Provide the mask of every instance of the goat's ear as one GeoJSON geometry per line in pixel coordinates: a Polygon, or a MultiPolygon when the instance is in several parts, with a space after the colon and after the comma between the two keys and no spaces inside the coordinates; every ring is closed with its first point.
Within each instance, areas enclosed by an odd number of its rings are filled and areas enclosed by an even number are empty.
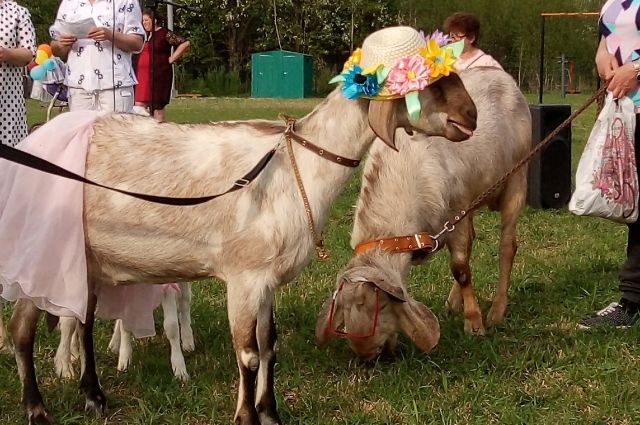
{"type": "MultiPolygon", "coordinates": [[[[331,312],[331,307],[333,300],[333,294],[324,303],[318,316],[315,329],[316,343],[320,348],[325,345],[335,337],[330,331],[329,325],[331,312]]],[[[336,301],[334,316],[334,321],[333,325],[339,328],[344,327],[344,317],[342,309],[336,301]]]]}
{"type": "Polygon", "coordinates": [[[402,302],[406,302],[408,297],[405,290],[401,285],[397,285],[385,279],[376,279],[369,282],[374,285],[378,288],[386,293],[390,296],[402,302]]]}
{"type": "Polygon", "coordinates": [[[369,112],[368,114],[369,124],[374,133],[389,146],[396,151],[398,150],[395,144],[395,133],[398,123],[396,113],[396,100],[371,100],[369,104],[369,112]]]}
{"type": "Polygon", "coordinates": [[[394,306],[400,322],[400,327],[403,333],[408,337],[422,350],[428,353],[437,345],[440,337],[440,329],[437,317],[423,304],[410,298],[406,303],[399,303],[394,306]]]}

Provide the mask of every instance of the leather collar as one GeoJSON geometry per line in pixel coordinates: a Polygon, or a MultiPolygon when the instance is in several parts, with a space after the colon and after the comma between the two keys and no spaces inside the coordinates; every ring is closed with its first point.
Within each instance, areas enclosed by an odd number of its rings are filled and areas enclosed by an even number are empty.
{"type": "Polygon", "coordinates": [[[369,251],[378,248],[392,253],[401,252],[423,251],[434,252],[438,247],[438,241],[426,232],[422,232],[411,235],[401,236],[397,236],[372,240],[363,242],[357,245],[354,250],[354,255],[369,251]]]}

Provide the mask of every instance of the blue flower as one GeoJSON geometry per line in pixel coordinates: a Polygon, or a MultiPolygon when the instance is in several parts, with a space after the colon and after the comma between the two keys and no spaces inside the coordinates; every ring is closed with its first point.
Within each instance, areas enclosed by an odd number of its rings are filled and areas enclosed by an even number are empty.
{"type": "Polygon", "coordinates": [[[358,65],[354,63],[347,71],[343,72],[344,82],[343,81],[342,91],[343,95],[349,99],[355,99],[363,95],[371,97],[375,96],[379,92],[380,88],[375,74],[362,75],[362,68],[358,65]]]}

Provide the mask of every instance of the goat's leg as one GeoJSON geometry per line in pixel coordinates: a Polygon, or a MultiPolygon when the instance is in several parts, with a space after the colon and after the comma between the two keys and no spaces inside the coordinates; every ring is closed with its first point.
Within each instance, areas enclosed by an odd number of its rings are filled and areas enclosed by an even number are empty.
{"type": "Polygon", "coordinates": [[[0,353],[11,353],[12,351],[9,337],[6,329],[4,324],[3,315],[3,309],[4,301],[0,297],[0,353]]]}
{"type": "Polygon", "coordinates": [[[462,295],[464,315],[464,327],[466,332],[475,333],[483,335],[485,331],[482,318],[482,313],[472,287],[471,272],[469,262],[471,252],[473,233],[473,226],[470,220],[459,222],[456,231],[449,236],[448,243],[450,251],[450,268],[462,295]]]}
{"type": "Polygon", "coordinates": [[[77,331],[80,343],[81,376],[80,381],[80,388],[85,396],[85,411],[98,414],[103,413],[106,407],[107,400],[100,386],[99,380],[96,370],[93,336],[93,330],[97,297],[90,291],[87,309],[86,323],[77,322],[77,331]]]}
{"type": "Polygon", "coordinates": [[[516,175],[505,189],[500,207],[501,219],[501,232],[499,246],[499,278],[492,304],[487,316],[487,326],[491,326],[502,321],[505,315],[508,301],[508,292],[510,284],[510,279],[514,260],[517,250],[517,233],[516,228],[520,215],[525,203],[526,184],[523,173],[522,176],[516,175]]]}
{"type": "Polygon", "coordinates": [[[72,363],[71,354],[71,348],[73,336],[75,332],[77,319],[73,317],[60,317],[59,321],[60,335],[60,341],[55,356],[54,361],[55,369],[57,376],[66,379],[73,378],[75,374],[72,363]]]}
{"type": "Polygon", "coordinates": [[[163,322],[165,334],[170,343],[171,351],[171,363],[174,375],[178,379],[183,382],[187,382],[189,378],[180,344],[180,332],[178,320],[177,303],[177,292],[172,288],[166,288],[162,301],[163,313],[164,318],[163,322]]]}
{"type": "Polygon", "coordinates": [[[195,346],[191,322],[191,308],[192,296],[191,283],[189,282],[179,284],[181,289],[178,295],[178,307],[180,327],[180,333],[182,344],[182,350],[191,352],[195,350],[195,346]]]}
{"type": "Polygon", "coordinates": [[[274,318],[273,309],[273,303],[274,295],[271,290],[265,301],[259,306],[257,325],[257,339],[259,351],[260,363],[257,380],[256,402],[256,407],[260,420],[261,425],[278,425],[282,423],[277,412],[277,406],[274,391],[274,371],[276,359],[276,345],[277,335],[274,318]]]}
{"type": "Polygon", "coordinates": [[[237,404],[234,420],[236,425],[261,425],[255,406],[255,387],[257,374],[260,364],[260,359],[256,331],[258,311],[263,301],[264,295],[256,283],[251,284],[242,282],[231,282],[227,284],[229,322],[239,371],[239,380],[237,404]]]}
{"type": "Polygon", "coordinates": [[[80,357],[80,344],[78,334],[75,330],[73,331],[70,347],[71,359],[72,363],[79,359],[80,357]]]}
{"type": "Polygon", "coordinates": [[[120,350],[121,337],[120,326],[120,320],[116,320],[114,323],[114,329],[109,343],[108,348],[113,354],[118,354],[120,350]]]}
{"type": "Polygon", "coordinates": [[[126,371],[131,362],[132,358],[132,341],[133,337],[131,333],[125,329],[122,320],[118,319],[116,322],[117,329],[120,336],[120,341],[118,349],[118,360],[117,371],[126,371]]]}
{"type": "Polygon", "coordinates": [[[11,335],[15,349],[15,355],[17,366],[22,388],[22,404],[30,424],[44,424],[48,425],[53,424],[53,420],[47,411],[45,407],[38,387],[33,359],[33,354],[35,334],[39,317],[41,312],[30,300],[24,299],[19,299],[15,305],[13,314],[9,324],[11,335]]]}
{"type": "MultiPolygon", "coordinates": [[[[463,299],[460,286],[455,280],[445,303],[445,308],[448,313],[457,313],[463,311],[463,299]]],[[[475,232],[473,224],[473,215],[466,218],[470,223],[471,231],[471,241],[475,240],[475,232]]],[[[454,230],[450,237],[453,238],[460,237],[456,234],[461,230],[454,230]]],[[[447,245],[451,252],[451,247],[447,244],[447,245]]]]}

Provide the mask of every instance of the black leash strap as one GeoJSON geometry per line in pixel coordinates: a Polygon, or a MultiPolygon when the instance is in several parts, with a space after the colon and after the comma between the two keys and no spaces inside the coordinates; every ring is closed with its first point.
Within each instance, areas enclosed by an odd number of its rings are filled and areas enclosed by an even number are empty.
{"type": "Polygon", "coordinates": [[[201,204],[242,188],[246,186],[256,178],[266,166],[272,158],[275,153],[275,148],[266,153],[256,165],[246,174],[241,178],[235,181],[230,189],[222,193],[209,196],[189,198],[181,198],[151,195],[132,192],[103,185],[92,181],[56,165],[48,161],[28,153],[0,143],[0,158],[44,172],[98,187],[114,191],[143,200],[161,204],[181,206],[188,206],[201,204]]]}

